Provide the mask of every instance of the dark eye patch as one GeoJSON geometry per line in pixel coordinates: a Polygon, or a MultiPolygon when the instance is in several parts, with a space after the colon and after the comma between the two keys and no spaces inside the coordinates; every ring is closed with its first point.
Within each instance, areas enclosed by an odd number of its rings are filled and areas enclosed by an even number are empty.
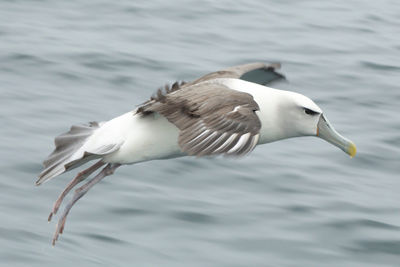
{"type": "Polygon", "coordinates": [[[315,115],[319,114],[319,113],[310,109],[306,108],[304,108],[304,112],[307,114],[312,116],[315,115]]]}

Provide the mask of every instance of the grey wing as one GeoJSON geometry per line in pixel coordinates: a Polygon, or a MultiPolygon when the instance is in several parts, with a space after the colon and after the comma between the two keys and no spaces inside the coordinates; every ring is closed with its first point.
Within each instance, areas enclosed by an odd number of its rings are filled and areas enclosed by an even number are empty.
{"type": "Polygon", "coordinates": [[[43,163],[44,168],[35,184],[39,185],[48,180],[67,171],[77,167],[89,161],[103,156],[109,154],[118,150],[121,144],[105,144],[101,146],[90,149],[90,151],[82,151],[82,153],[78,153],[87,140],[93,133],[96,130],[101,126],[96,122],[91,122],[84,125],[73,125],[69,131],[55,138],[55,148],[54,150],[43,163]]]}
{"type": "Polygon", "coordinates": [[[218,78],[236,78],[260,84],[265,85],[273,82],[278,80],[285,79],[285,76],[275,71],[281,67],[280,63],[274,63],[268,64],[257,62],[256,63],[252,63],[234,66],[218,71],[210,73],[194,81],[185,84],[185,86],[196,84],[201,82],[218,78]]]}
{"type": "Polygon", "coordinates": [[[138,112],[140,113],[145,111],[147,105],[152,105],[155,101],[159,101],[163,99],[166,95],[203,82],[219,78],[235,78],[244,80],[264,85],[266,85],[278,80],[285,79],[285,76],[275,71],[281,67],[280,63],[274,63],[268,64],[257,62],[256,63],[252,63],[234,66],[218,71],[210,73],[199,78],[191,82],[176,82],[170,86],[168,84],[163,88],[159,88],[156,94],[151,97],[151,99],[145,102],[139,106],[138,112]]]}
{"type": "Polygon", "coordinates": [[[200,156],[222,154],[239,156],[244,155],[253,150],[258,141],[261,124],[259,119],[255,112],[260,109],[250,94],[245,93],[232,90],[223,85],[208,83],[202,83],[177,91],[173,94],[167,94],[161,100],[147,106],[145,112],[157,112],[164,116],[181,130],[178,141],[182,151],[190,155],[200,156]]]}

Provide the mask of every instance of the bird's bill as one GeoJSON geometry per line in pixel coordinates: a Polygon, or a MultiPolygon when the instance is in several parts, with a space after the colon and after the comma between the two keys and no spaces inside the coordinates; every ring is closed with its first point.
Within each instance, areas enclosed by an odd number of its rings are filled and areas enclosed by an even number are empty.
{"type": "Polygon", "coordinates": [[[321,114],[317,127],[317,136],[338,147],[345,152],[351,156],[349,157],[354,157],[356,153],[356,148],[355,144],[351,141],[340,135],[331,125],[327,119],[323,114],[321,114]]]}

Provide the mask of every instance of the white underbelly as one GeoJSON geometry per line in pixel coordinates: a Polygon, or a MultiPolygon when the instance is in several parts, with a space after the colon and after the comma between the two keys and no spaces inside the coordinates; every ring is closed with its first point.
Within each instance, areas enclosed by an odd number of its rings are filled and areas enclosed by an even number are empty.
{"type": "Polygon", "coordinates": [[[129,113],[123,115],[109,122],[111,125],[104,124],[106,128],[120,129],[116,132],[109,130],[109,134],[118,136],[116,139],[120,138],[122,143],[120,149],[113,153],[104,157],[103,160],[107,162],[129,164],[143,161],[166,158],[178,157],[184,155],[179,148],[178,141],[179,131],[177,127],[158,114],[152,114],[144,116],[129,112],[129,113]]]}

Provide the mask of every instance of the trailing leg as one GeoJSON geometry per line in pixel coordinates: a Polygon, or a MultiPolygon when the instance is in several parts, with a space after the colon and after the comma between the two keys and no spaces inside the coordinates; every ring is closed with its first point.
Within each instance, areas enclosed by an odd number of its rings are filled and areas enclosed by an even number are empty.
{"type": "Polygon", "coordinates": [[[89,176],[95,171],[105,164],[101,159],[100,161],[88,168],[78,173],[76,177],[72,180],[62,192],[54,203],[53,208],[49,215],[48,220],[50,222],[52,218],[57,212],[62,202],[65,197],[70,191],[74,187],[89,176]]]}
{"type": "Polygon", "coordinates": [[[62,234],[68,214],[74,204],[84,195],[97,183],[105,177],[110,175],[114,173],[115,169],[122,165],[120,164],[113,164],[109,163],[93,178],[85,184],[77,189],[76,189],[72,199],[71,200],[67,205],[57,224],[55,233],[54,234],[52,242],[53,246],[54,246],[56,241],[57,241],[59,234],[62,234]]]}

